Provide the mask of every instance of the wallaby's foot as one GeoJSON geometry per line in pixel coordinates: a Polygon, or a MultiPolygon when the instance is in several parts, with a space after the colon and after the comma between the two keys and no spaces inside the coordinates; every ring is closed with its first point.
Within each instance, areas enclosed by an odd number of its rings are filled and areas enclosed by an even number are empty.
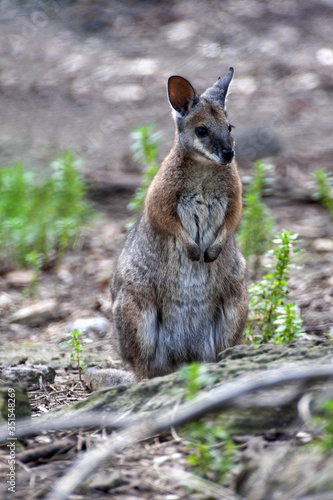
{"type": "Polygon", "coordinates": [[[134,383],[135,379],[134,374],[128,371],[117,369],[111,369],[113,368],[106,369],[92,368],[88,368],[84,373],[84,381],[90,390],[94,391],[102,389],[119,385],[134,383]]]}
{"type": "Polygon", "coordinates": [[[211,247],[207,248],[205,252],[204,253],[204,260],[207,264],[208,263],[215,261],[218,257],[221,251],[222,247],[222,245],[218,244],[216,245],[212,245],[211,247]]]}

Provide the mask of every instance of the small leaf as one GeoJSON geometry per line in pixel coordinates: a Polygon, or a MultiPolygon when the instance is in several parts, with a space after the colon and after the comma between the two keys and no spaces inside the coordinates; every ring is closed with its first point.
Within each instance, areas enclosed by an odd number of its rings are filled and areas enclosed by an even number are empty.
{"type": "Polygon", "coordinates": [[[72,341],[64,341],[60,343],[57,345],[61,348],[65,348],[69,346],[71,342],[72,341]]]}

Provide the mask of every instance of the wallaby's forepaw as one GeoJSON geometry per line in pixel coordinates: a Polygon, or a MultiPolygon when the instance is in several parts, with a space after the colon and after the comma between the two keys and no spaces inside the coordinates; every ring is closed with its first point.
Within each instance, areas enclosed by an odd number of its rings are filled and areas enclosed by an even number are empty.
{"type": "Polygon", "coordinates": [[[193,261],[198,261],[200,260],[201,252],[200,248],[198,245],[194,244],[190,245],[187,245],[186,249],[187,251],[188,258],[193,261]]]}
{"type": "Polygon", "coordinates": [[[208,247],[204,253],[204,260],[207,264],[208,263],[215,261],[218,257],[221,251],[222,247],[221,245],[213,245],[210,247],[208,247]]]}

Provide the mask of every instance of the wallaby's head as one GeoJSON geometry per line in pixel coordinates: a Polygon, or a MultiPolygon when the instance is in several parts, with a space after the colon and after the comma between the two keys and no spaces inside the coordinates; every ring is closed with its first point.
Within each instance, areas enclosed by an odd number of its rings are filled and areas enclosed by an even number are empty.
{"type": "Polygon", "coordinates": [[[226,112],[225,103],[229,85],[232,79],[234,73],[234,69],[230,68],[228,73],[224,77],[217,80],[215,84],[199,96],[189,81],[182,77],[178,76],[171,76],[168,81],[168,93],[169,101],[174,111],[174,115],[180,144],[187,153],[194,156],[200,156],[201,160],[212,161],[216,163],[224,165],[229,163],[233,160],[234,154],[234,141],[231,135],[232,126],[228,120],[226,112]]]}

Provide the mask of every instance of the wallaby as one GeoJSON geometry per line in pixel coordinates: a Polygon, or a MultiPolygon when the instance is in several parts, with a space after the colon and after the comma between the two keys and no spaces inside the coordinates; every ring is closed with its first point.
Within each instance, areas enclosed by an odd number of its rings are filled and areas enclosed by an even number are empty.
{"type": "Polygon", "coordinates": [[[168,95],[176,126],[174,145],[159,169],[147,192],[143,213],[129,234],[116,264],[111,284],[113,333],[118,342],[122,359],[129,364],[137,380],[168,374],[184,364],[196,361],[215,362],[219,353],[228,347],[241,343],[248,307],[245,261],[236,245],[234,234],[240,221],[242,209],[242,188],[234,157],[234,142],[231,134],[232,126],[227,117],[225,102],[234,71],[231,67],[228,73],[199,96],[189,81],[179,76],[171,76],[168,81],[168,95]]]}

